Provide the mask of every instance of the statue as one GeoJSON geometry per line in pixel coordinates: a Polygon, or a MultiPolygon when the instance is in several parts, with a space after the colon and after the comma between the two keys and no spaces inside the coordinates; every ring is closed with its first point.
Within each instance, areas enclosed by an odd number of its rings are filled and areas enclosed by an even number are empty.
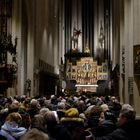
{"type": "Polygon", "coordinates": [[[72,50],[74,51],[78,49],[78,39],[80,34],[82,33],[80,29],[76,29],[74,26],[73,30],[72,41],[72,50]]]}
{"type": "Polygon", "coordinates": [[[90,50],[88,45],[87,43],[84,51],[86,53],[90,53],[90,50]]]}
{"type": "Polygon", "coordinates": [[[30,97],[31,85],[31,80],[29,79],[27,79],[25,83],[25,91],[27,95],[28,93],[30,97]]]}

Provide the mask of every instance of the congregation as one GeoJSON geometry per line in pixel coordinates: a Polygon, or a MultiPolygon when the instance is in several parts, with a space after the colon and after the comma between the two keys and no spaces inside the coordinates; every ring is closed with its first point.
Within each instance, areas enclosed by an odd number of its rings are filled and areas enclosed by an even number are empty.
{"type": "Polygon", "coordinates": [[[49,97],[29,98],[25,96],[10,97],[6,98],[2,97],[0,99],[0,140],[62,140],[128,140],[135,139],[135,140],[140,138],[139,130],[140,126],[140,120],[136,120],[136,112],[134,108],[129,104],[121,104],[117,98],[113,96],[97,97],[88,95],[72,96],[62,96],[58,97],[54,95],[52,95],[49,97]]]}

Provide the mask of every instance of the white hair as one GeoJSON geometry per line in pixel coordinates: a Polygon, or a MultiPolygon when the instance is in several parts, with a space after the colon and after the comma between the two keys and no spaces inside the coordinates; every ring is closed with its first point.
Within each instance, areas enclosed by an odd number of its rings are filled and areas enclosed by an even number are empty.
{"type": "Polygon", "coordinates": [[[122,110],[126,109],[127,110],[134,111],[134,108],[129,104],[123,104],[122,106],[122,110]]]}
{"type": "Polygon", "coordinates": [[[43,107],[45,108],[41,108],[39,112],[39,114],[43,115],[44,116],[49,110],[50,109],[43,107]]]}
{"type": "Polygon", "coordinates": [[[59,102],[58,105],[58,109],[65,109],[65,103],[63,102],[59,102]]]}
{"type": "Polygon", "coordinates": [[[103,110],[104,113],[106,111],[109,110],[109,108],[107,104],[102,104],[101,107],[103,110]]]}

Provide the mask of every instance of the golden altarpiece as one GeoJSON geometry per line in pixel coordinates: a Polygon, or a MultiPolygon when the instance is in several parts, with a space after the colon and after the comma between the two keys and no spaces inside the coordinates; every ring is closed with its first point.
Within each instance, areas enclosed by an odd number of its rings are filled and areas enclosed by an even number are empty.
{"type": "Polygon", "coordinates": [[[75,80],[76,82],[77,92],[81,91],[85,91],[96,92],[96,88],[99,86],[97,84],[98,80],[108,80],[108,70],[107,61],[104,62],[100,65],[99,66],[97,60],[93,59],[93,57],[82,57],[78,59],[74,58],[73,60],[68,58],[66,61],[66,79],[69,80],[75,80]]]}

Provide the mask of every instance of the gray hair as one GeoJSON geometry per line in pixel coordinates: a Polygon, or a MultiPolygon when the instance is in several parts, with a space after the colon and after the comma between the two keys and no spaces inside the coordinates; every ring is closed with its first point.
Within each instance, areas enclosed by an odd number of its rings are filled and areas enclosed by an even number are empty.
{"type": "Polygon", "coordinates": [[[58,105],[58,109],[65,109],[65,107],[66,107],[64,102],[59,102],[58,105]]]}
{"type": "Polygon", "coordinates": [[[44,116],[49,110],[50,109],[43,107],[45,108],[41,108],[39,112],[39,114],[43,115],[44,116]]]}
{"type": "Polygon", "coordinates": [[[136,112],[132,106],[128,104],[124,104],[122,107],[122,108],[120,112],[122,115],[123,116],[127,118],[127,119],[131,121],[131,120],[135,120],[136,116],[136,112]]]}
{"type": "Polygon", "coordinates": [[[134,111],[134,108],[129,104],[123,104],[122,106],[122,110],[125,109],[129,110],[134,111]]]}

